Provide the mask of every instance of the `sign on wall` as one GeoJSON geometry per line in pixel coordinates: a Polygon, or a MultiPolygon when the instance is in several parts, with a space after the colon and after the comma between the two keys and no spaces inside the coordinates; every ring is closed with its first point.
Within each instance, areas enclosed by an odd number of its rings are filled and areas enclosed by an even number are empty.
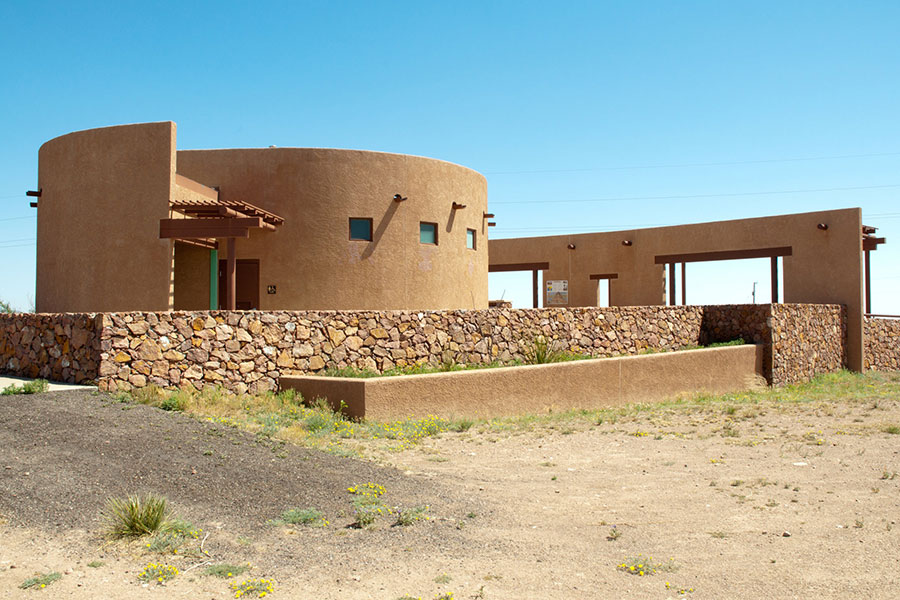
{"type": "Polygon", "coordinates": [[[548,280],[546,283],[546,303],[548,306],[553,305],[568,305],[568,280],[548,280]]]}

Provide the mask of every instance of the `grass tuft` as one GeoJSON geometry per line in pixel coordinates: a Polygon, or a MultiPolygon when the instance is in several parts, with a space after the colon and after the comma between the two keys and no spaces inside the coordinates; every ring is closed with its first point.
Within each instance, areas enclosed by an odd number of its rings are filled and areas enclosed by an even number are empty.
{"type": "Polygon", "coordinates": [[[46,574],[38,573],[27,579],[19,585],[20,589],[36,588],[41,589],[46,587],[56,581],[62,578],[62,575],[58,572],[51,572],[46,574]]]}
{"type": "Polygon", "coordinates": [[[10,385],[3,389],[0,395],[4,396],[9,395],[20,395],[41,393],[46,392],[49,388],[49,381],[42,379],[37,379],[32,381],[26,382],[20,386],[14,384],[10,385]]]}
{"type": "Polygon", "coordinates": [[[283,512],[279,518],[271,521],[272,524],[281,525],[285,524],[314,526],[325,527],[329,525],[329,521],[326,520],[322,512],[314,508],[308,508],[304,509],[298,508],[292,508],[283,512]]]}
{"type": "Polygon", "coordinates": [[[108,526],[109,533],[116,537],[134,537],[151,534],[164,529],[170,519],[167,498],[151,493],[142,496],[136,495],[131,495],[126,498],[109,498],[104,513],[108,526]]]}
{"type": "Polygon", "coordinates": [[[224,563],[208,566],[204,571],[204,575],[222,578],[229,578],[238,576],[249,570],[249,566],[245,565],[240,565],[224,563]]]}

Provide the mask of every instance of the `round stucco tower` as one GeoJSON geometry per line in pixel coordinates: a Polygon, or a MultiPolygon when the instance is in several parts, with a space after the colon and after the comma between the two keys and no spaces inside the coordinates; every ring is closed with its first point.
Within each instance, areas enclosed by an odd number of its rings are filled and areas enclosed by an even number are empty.
{"type": "Polygon", "coordinates": [[[334,309],[409,310],[486,308],[488,283],[487,194],[485,177],[467,168],[437,160],[411,156],[351,150],[284,148],[176,151],[176,124],[160,122],[117,126],[75,132],[50,140],[40,148],[36,304],[40,312],[203,310],[231,305],[239,309],[284,310],[334,309]]]}
{"type": "MultiPolygon", "coordinates": [[[[236,260],[258,264],[259,308],[263,310],[286,309],[441,309],[486,308],[488,299],[487,186],[483,176],[467,168],[434,159],[385,153],[334,149],[270,148],[177,151],[177,174],[218,190],[220,201],[236,200],[257,206],[285,219],[274,231],[253,229],[249,238],[236,241],[236,260]]],[[[174,309],[206,308],[209,283],[203,285],[204,262],[209,269],[209,253],[200,248],[176,244],[174,309]]]]}

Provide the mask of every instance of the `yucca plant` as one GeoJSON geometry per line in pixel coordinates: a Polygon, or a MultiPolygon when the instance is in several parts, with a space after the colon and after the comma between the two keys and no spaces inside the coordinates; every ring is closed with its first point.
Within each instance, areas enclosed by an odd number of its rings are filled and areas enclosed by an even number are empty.
{"type": "Polygon", "coordinates": [[[142,496],[132,494],[126,498],[109,498],[104,513],[108,524],[109,532],[116,537],[135,537],[153,533],[165,528],[169,521],[170,517],[167,499],[163,496],[148,493],[142,496]]]}

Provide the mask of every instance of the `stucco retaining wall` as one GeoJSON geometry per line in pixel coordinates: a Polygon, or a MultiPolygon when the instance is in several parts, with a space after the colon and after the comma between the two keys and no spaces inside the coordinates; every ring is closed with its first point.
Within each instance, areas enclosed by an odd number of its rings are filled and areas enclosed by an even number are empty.
{"type": "Polygon", "coordinates": [[[0,315],[0,371],[15,375],[42,376],[65,382],[96,381],[102,390],[117,391],[154,384],[163,387],[220,385],[235,392],[275,390],[280,376],[317,373],[328,368],[350,366],[379,370],[421,362],[483,363],[523,359],[537,334],[553,340],[558,348],[599,357],[638,354],[647,350],[667,350],[739,337],[763,345],[763,374],[770,383],[782,384],[805,380],[818,373],[836,370],[844,363],[844,312],[835,305],[737,305],[729,306],[670,306],[589,308],[495,309],[460,311],[225,311],[76,314],[0,315]]]}
{"type": "Polygon", "coordinates": [[[887,370],[900,371],[900,319],[894,319],[867,317],[864,322],[866,341],[866,361],[865,368],[873,370],[887,370]]]}
{"type": "Polygon", "coordinates": [[[694,393],[724,393],[765,385],[762,375],[763,345],[737,346],[572,362],[369,379],[310,376],[280,378],[281,387],[295,389],[305,398],[326,398],[335,409],[342,408],[351,417],[381,420],[409,416],[468,416],[486,418],[519,414],[542,413],[571,409],[591,409],[615,406],[631,402],[654,402],[694,393]]]}

